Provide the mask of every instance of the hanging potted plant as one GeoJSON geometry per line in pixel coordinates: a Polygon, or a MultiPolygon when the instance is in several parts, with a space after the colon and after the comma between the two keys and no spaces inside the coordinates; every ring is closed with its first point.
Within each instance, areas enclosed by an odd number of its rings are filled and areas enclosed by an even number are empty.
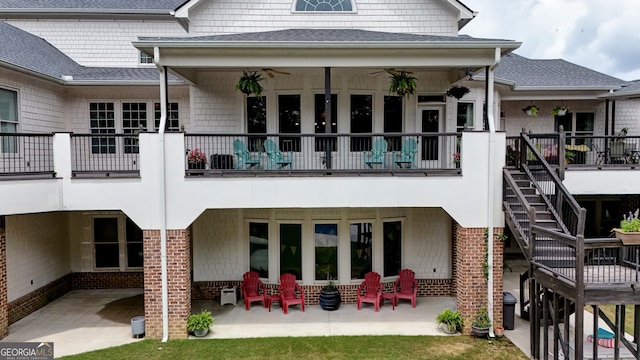
{"type": "Polygon", "coordinates": [[[630,212],[628,217],[624,216],[622,221],[620,223],[620,228],[613,228],[616,238],[620,239],[624,245],[640,245],[640,209],[638,209],[633,213],[630,212]]]}
{"type": "Polygon", "coordinates": [[[447,90],[446,95],[450,97],[453,97],[459,100],[465,95],[470,92],[469,88],[465,86],[453,85],[452,87],[447,90]]]}
{"type": "Polygon", "coordinates": [[[522,109],[523,112],[529,116],[536,117],[538,117],[537,116],[539,109],[536,105],[530,105],[522,109]]]}
{"type": "Polygon", "coordinates": [[[391,81],[389,91],[391,93],[403,97],[408,94],[414,94],[416,89],[416,78],[411,75],[411,72],[403,71],[399,71],[392,69],[384,69],[390,76],[391,81]]]}
{"type": "Polygon", "coordinates": [[[247,95],[255,94],[256,97],[260,97],[263,90],[263,88],[259,82],[263,80],[262,73],[256,71],[248,72],[243,70],[243,74],[236,86],[236,89],[247,95]]]}
{"type": "Polygon", "coordinates": [[[557,106],[550,112],[555,116],[565,116],[569,109],[568,107],[564,106],[557,106]]]}

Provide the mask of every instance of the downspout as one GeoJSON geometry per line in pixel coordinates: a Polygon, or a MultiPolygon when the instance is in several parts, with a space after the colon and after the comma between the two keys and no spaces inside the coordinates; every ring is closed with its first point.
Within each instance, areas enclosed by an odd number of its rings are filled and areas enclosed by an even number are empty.
{"type": "Polygon", "coordinates": [[[158,47],[154,47],[154,62],[160,73],[160,122],[158,131],[159,137],[159,152],[160,156],[159,167],[160,174],[159,175],[160,189],[159,193],[160,223],[161,261],[161,280],[162,314],[162,321],[163,335],[162,342],[167,342],[169,335],[168,302],[168,285],[167,264],[166,211],[166,180],[165,157],[165,130],[167,114],[167,67],[159,65],[159,61],[160,55],[158,47]]]}
{"type": "MultiPolygon", "coordinates": [[[[494,100],[494,70],[499,65],[501,57],[501,49],[496,47],[494,62],[492,65],[486,67],[486,111],[489,128],[488,167],[488,195],[487,204],[488,208],[487,215],[487,244],[488,280],[487,297],[488,295],[488,314],[492,322],[494,318],[493,307],[494,292],[493,289],[493,261],[494,207],[495,203],[494,198],[495,193],[494,188],[494,176],[495,156],[494,152],[495,142],[495,137],[494,100]]],[[[489,328],[489,337],[494,337],[493,327],[489,328]]]]}

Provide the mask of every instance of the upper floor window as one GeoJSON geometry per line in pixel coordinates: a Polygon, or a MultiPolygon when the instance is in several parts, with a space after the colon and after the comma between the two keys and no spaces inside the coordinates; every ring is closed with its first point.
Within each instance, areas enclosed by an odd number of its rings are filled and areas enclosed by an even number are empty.
{"type": "MultiPolygon", "coordinates": [[[[170,132],[180,132],[179,111],[179,104],[176,102],[169,102],[167,105],[167,116],[165,128],[165,131],[170,132]]],[[[158,102],[154,104],[154,117],[155,129],[159,130],[160,125],[161,109],[161,104],[158,102]]]]}
{"type": "MultiPolygon", "coordinates": [[[[110,102],[93,102],[89,104],[90,110],[90,130],[92,134],[112,134],[116,132],[115,123],[115,116],[114,103],[110,102]]],[[[92,154],[114,154],[116,151],[116,137],[105,136],[103,137],[92,137],[91,144],[92,154]]]]}
{"type": "MultiPolygon", "coordinates": [[[[17,108],[17,92],[0,88],[0,133],[16,133],[18,125],[17,108]]],[[[11,137],[6,136],[4,137],[0,137],[1,149],[2,153],[15,153],[17,149],[16,139],[11,137]]]]}
{"type": "Polygon", "coordinates": [[[139,53],[139,63],[142,64],[153,64],[153,56],[147,54],[141,51],[139,53]]]}
{"type": "Polygon", "coordinates": [[[322,12],[349,12],[354,10],[352,0],[296,0],[295,5],[295,11],[306,11],[311,12],[315,11],[322,12]]]}

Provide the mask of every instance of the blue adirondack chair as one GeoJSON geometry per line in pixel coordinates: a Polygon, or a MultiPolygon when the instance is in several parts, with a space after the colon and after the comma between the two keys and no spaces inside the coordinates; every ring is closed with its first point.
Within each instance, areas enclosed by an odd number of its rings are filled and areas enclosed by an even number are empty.
{"type": "Polygon", "coordinates": [[[271,139],[266,139],[264,142],[264,148],[267,155],[267,169],[282,169],[288,166],[291,168],[292,160],[292,152],[287,152],[286,154],[280,151],[277,144],[271,139]]]}
{"type": "Polygon", "coordinates": [[[373,143],[371,151],[363,151],[364,162],[369,168],[373,168],[374,165],[380,165],[385,168],[385,157],[388,147],[387,141],[383,138],[379,138],[373,143]]]}
{"type": "Polygon", "coordinates": [[[401,151],[397,151],[393,153],[393,158],[394,162],[398,167],[403,168],[415,168],[415,156],[417,152],[417,143],[415,139],[409,138],[404,141],[402,147],[401,151]]]}
{"type": "Polygon", "coordinates": [[[235,139],[234,142],[234,152],[237,158],[237,162],[235,168],[236,169],[250,169],[260,164],[260,158],[256,159],[252,157],[245,144],[241,139],[235,139]]]}

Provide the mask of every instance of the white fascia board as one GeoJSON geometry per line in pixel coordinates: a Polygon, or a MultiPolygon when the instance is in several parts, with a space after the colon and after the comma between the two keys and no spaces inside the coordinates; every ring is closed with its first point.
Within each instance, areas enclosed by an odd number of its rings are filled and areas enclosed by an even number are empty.
{"type": "Polygon", "coordinates": [[[198,5],[203,1],[201,0],[191,0],[181,5],[174,11],[171,13],[177,18],[187,18],[188,20],[189,14],[189,10],[194,7],[198,5]]]}
{"type": "Polygon", "coordinates": [[[621,88],[618,86],[587,86],[583,87],[579,86],[516,86],[514,91],[603,91],[616,90],[621,88]]]}
{"type": "MultiPolygon", "coordinates": [[[[133,86],[131,85],[140,86],[158,86],[160,82],[157,80],[72,80],[68,81],[64,81],[63,84],[70,86],[133,86]]],[[[167,82],[171,85],[183,85],[187,84],[183,81],[177,80],[170,80],[167,82]]]]}

